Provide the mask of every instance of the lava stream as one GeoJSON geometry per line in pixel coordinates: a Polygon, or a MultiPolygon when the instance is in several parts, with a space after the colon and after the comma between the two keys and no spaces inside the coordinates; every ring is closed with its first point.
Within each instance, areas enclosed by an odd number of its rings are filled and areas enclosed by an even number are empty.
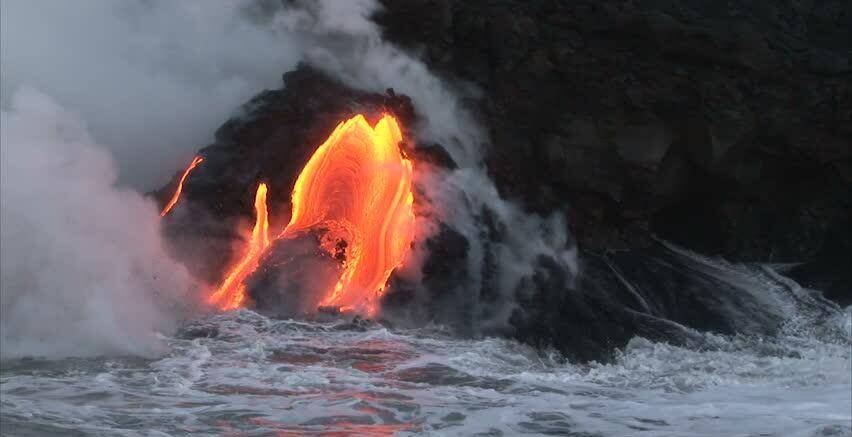
{"type": "MultiPolygon", "coordinates": [[[[322,306],[331,306],[343,309],[356,309],[371,315],[377,310],[377,297],[382,293],[392,271],[402,263],[413,239],[414,225],[412,185],[414,164],[403,155],[399,146],[402,140],[401,131],[394,116],[385,115],[373,128],[361,114],[339,124],[329,137],[313,154],[297,178],[292,194],[292,214],[289,223],[276,239],[297,237],[302,231],[317,230],[322,236],[320,246],[336,259],[343,259],[341,276],[332,289],[323,291],[317,302],[322,306]]],[[[229,272],[224,282],[210,298],[210,302],[225,310],[241,307],[246,299],[245,279],[257,268],[260,255],[270,245],[267,234],[266,185],[260,184],[255,202],[257,220],[245,255],[229,272]]]]}
{"type": "Polygon", "coordinates": [[[176,190],[170,200],[162,210],[159,217],[163,217],[168,214],[178,201],[180,197],[183,187],[184,183],[191,171],[199,165],[204,159],[200,156],[196,156],[189,165],[184,171],[178,183],[176,190]]]}
{"type": "Polygon", "coordinates": [[[229,272],[225,279],[215,293],[210,296],[210,303],[218,305],[222,310],[231,310],[241,307],[245,300],[245,288],[244,279],[257,268],[258,260],[269,243],[267,200],[267,186],[264,182],[258,186],[254,203],[256,220],[246,250],[241,260],[229,272]]]}
{"type": "Polygon", "coordinates": [[[309,228],[328,229],[322,245],[331,254],[344,242],[345,252],[344,270],[334,289],[327,292],[319,305],[364,309],[369,315],[376,311],[376,297],[381,294],[392,271],[402,263],[413,239],[414,225],[412,183],[413,175],[413,163],[404,157],[399,145],[403,135],[395,118],[387,114],[372,128],[362,115],[358,115],[340,124],[312,156],[298,177],[292,195],[292,219],[278,238],[284,238],[309,228]]]}

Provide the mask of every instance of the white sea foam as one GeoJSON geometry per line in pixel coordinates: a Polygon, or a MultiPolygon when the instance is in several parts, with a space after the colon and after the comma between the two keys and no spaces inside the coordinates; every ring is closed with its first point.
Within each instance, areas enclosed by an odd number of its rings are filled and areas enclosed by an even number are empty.
{"type": "Polygon", "coordinates": [[[424,433],[428,435],[470,435],[480,432],[506,435],[588,433],[595,435],[716,436],[722,435],[813,436],[850,434],[852,384],[849,343],[791,336],[780,338],[770,349],[752,339],[715,337],[719,350],[701,352],[635,338],[612,364],[569,364],[507,339],[462,340],[423,329],[398,333],[376,325],[364,331],[343,329],[331,323],[273,321],[246,310],[202,320],[198,324],[220,330],[217,338],[169,339],[173,353],[159,360],[117,359],[5,362],[0,382],[3,398],[2,420],[4,434],[57,433],[74,430],[105,435],[141,435],[145,432],[218,434],[228,432],[262,435],[279,431],[306,432],[318,431],[424,433]]]}

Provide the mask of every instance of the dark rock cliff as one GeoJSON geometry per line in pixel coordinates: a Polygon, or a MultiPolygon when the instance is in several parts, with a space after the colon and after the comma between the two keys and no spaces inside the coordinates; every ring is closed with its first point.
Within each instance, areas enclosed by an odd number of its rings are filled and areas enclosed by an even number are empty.
{"type": "MultiPolygon", "coordinates": [[[[382,0],[386,10],[377,18],[389,40],[420,53],[433,70],[449,78],[472,82],[484,91],[480,107],[493,143],[488,156],[489,168],[503,194],[522,202],[530,211],[547,212],[567,207],[574,234],[584,249],[595,250],[648,247],[652,234],[700,252],[743,261],[799,262],[821,253],[829,234],[848,241],[852,230],[845,226],[852,210],[852,3],[844,0],[736,2],[635,0],[514,1],[496,0],[382,0]]],[[[852,266],[852,253],[838,253],[852,266]]]]}

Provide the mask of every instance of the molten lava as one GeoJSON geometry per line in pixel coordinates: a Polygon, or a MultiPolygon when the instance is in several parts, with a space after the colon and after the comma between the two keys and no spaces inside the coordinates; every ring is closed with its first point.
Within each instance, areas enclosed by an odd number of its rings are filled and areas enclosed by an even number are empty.
{"type": "Polygon", "coordinates": [[[222,310],[231,310],[241,307],[245,300],[245,286],[243,282],[257,267],[259,259],[263,252],[269,245],[267,202],[267,184],[261,183],[258,187],[254,203],[256,220],[246,250],[241,260],[230,270],[225,279],[215,293],[210,296],[210,303],[218,305],[222,310]]]}
{"type": "MultiPolygon", "coordinates": [[[[375,313],[378,296],[382,293],[392,271],[402,263],[413,239],[414,225],[412,183],[413,163],[405,158],[399,146],[403,138],[395,117],[386,114],[373,128],[361,114],[339,124],[326,141],[313,154],[297,178],[292,194],[292,214],[289,223],[276,239],[296,238],[306,231],[318,231],[321,236],[320,247],[335,259],[342,261],[342,272],[334,287],[324,291],[317,301],[320,306],[359,310],[371,315],[375,313]]],[[[260,184],[255,201],[256,223],[244,255],[230,271],[219,288],[210,298],[210,302],[225,310],[241,307],[246,299],[245,279],[257,268],[261,253],[269,246],[266,200],[266,185],[260,184]]]]}
{"type": "Polygon", "coordinates": [[[180,197],[183,187],[185,181],[189,175],[191,171],[197,167],[203,160],[203,158],[199,156],[196,156],[189,165],[184,171],[179,181],[176,189],[173,195],[169,201],[160,213],[160,217],[164,217],[167,213],[168,214],[178,201],[180,197]]]}
{"type": "Polygon", "coordinates": [[[396,118],[386,115],[372,128],[362,115],[358,115],[337,126],[330,136],[314,153],[298,177],[292,195],[292,219],[278,238],[284,238],[310,228],[328,230],[322,242],[324,249],[333,255],[344,249],[344,270],[334,289],[327,292],[319,305],[362,309],[371,314],[375,312],[376,298],[382,291],[392,271],[402,263],[413,239],[414,225],[412,183],[413,163],[404,157],[398,144],[403,140],[396,118]]]}

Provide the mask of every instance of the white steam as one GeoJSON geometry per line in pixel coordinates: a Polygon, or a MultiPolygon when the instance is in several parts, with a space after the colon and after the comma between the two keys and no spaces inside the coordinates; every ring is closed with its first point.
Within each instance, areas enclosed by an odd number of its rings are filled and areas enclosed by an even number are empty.
{"type": "Polygon", "coordinates": [[[205,0],[116,2],[107,0],[44,3],[21,0],[0,1],[0,106],[2,110],[2,276],[0,303],[3,358],[31,355],[151,354],[158,348],[155,332],[172,330],[188,305],[198,300],[193,286],[183,269],[163,252],[156,205],[125,185],[141,191],[159,187],[213,137],[214,130],[246,100],[266,87],[279,87],[281,74],[296,65],[302,50],[288,34],[271,28],[262,4],[249,0],[210,2],[205,0]]]}
{"type": "Polygon", "coordinates": [[[499,241],[485,241],[480,238],[470,237],[469,271],[476,272],[469,286],[472,290],[479,290],[484,280],[491,279],[490,284],[497,298],[495,302],[487,304],[478,303],[474,330],[478,332],[491,332],[504,328],[516,305],[516,293],[524,279],[532,277],[536,270],[536,261],[539,256],[547,256],[565,268],[569,281],[564,286],[572,285],[578,272],[577,249],[568,238],[564,217],[557,213],[545,218],[525,212],[518,206],[501,198],[493,183],[483,172],[472,169],[461,169],[449,175],[443,184],[437,185],[432,194],[438,203],[452,206],[452,212],[445,219],[465,235],[474,236],[483,234],[481,214],[486,207],[504,234],[499,241]],[[494,258],[494,278],[483,278],[486,251],[490,251],[494,258]]]}
{"type": "Polygon", "coordinates": [[[483,156],[483,146],[486,142],[484,133],[461,103],[463,98],[473,96],[471,87],[453,86],[433,74],[423,62],[382,39],[380,29],[370,18],[381,9],[375,0],[300,0],[292,7],[281,10],[269,21],[279,31],[289,34],[300,41],[305,61],[326,72],[342,82],[354,88],[381,93],[390,88],[411,98],[424,123],[417,131],[422,140],[438,142],[444,146],[460,166],[477,166],[483,156]]]}
{"type": "Polygon", "coordinates": [[[81,2],[34,2],[27,0],[3,0],[0,4],[1,102],[5,107],[16,87],[30,86],[40,90],[79,114],[88,124],[94,139],[110,148],[118,163],[120,182],[145,190],[161,187],[172,174],[188,162],[195,151],[211,141],[215,130],[244,102],[263,89],[280,87],[281,74],[296,65],[302,51],[287,34],[274,31],[254,18],[262,14],[253,1],[159,0],[136,1],[89,0],[81,2]]]}
{"type": "Polygon", "coordinates": [[[190,281],[184,269],[165,254],[159,234],[159,220],[156,204],[135,192],[114,188],[116,170],[110,154],[93,142],[81,120],[44,95],[32,89],[22,89],[11,96],[10,109],[0,114],[0,187],[3,193],[0,208],[0,290],[0,334],[3,358],[31,355],[54,357],[99,354],[150,354],[156,352],[158,345],[155,332],[171,330],[189,300],[190,281]]]}
{"type": "Polygon", "coordinates": [[[459,102],[458,92],[431,73],[423,63],[382,40],[377,26],[369,18],[380,8],[375,0],[303,0],[286,7],[270,2],[251,0],[214,1],[200,0],[157,0],[118,2],[107,0],[41,3],[24,0],[0,1],[1,104],[6,106],[13,91],[22,85],[37,88],[78,113],[87,122],[95,140],[109,147],[119,165],[119,182],[146,190],[160,187],[201,148],[213,139],[213,132],[249,98],[266,88],[279,88],[281,75],[303,59],[354,87],[381,92],[390,87],[413,98],[419,110],[429,116],[421,131],[432,140],[442,143],[461,164],[476,164],[482,156],[483,135],[459,102]]]}

